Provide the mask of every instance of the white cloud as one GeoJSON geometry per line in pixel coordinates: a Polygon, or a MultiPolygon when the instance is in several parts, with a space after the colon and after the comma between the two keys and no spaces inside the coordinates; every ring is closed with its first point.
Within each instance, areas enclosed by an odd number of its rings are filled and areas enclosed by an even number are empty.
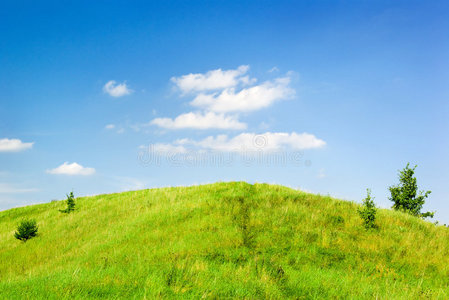
{"type": "Polygon", "coordinates": [[[13,139],[3,138],[5,139],[0,139],[0,152],[16,152],[32,148],[34,142],[29,143],[25,143],[18,139],[13,139]]]}
{"type": "Polygon", "coordinates": [[[238,152],[252,150],[277,151],[286,149],[297,150],[301,150],[324,147],[326,143],[322,140],[317,138],[312,134],[304,133],[299,134],[294,132],[290,133],[284,133],[282,132],[276,133],[267,132],[263,134],[247,133],[243,133],[231,138],[226,135],[210,136],[200,141],[195,141],[187,139],[177,141],[178,144],[191,144],[204,149],[228,152],[238,152]]]}
{"type": "Polygon", "coordinates": [[[150,122],[142,126],[155,125],[167,129],[224,129],[243,130],[247,128],[247,124],[239,121],[237,113],[255,111],[269,106],[277,101],[290,98],[295,94],[295,90],[290,87],[291,73],[287,73],[285,77],[278,78],[255,85],[256,78],[251,78],[245,74],[249,71],[249,66],[243,65],[236,69],[223,71],[222,69],[218,69],[202,73],[184,75],[180,77],[172,77],[171,80],[184,94],[191,93],[194,99],[190,101],[190,105],[197,107],[201,111],[184,113],[174,118],[155,118],[150,122]]]}
{"type": "Polygon", "coordinates": [[[198,92],[214,90],[227,88],[237,86],[239,83],[248,84],[255,80],[243,75],[250,69],[248,65],[243,65],[234,70],[224,70],[218,69],[209,71],[203,74],[201,73],[192,74],[192,73],[178,77],[172,77],[171,79],[182,92],[184,94],[192,92],[198,92]]]}
{"type": "Polygon", "coordinates": [[[267,107],[274,103],[274,102],[292,97],[296,93],[293,89],[289,87],[290,77],[285,77],[281,78],[278,78],[273,81],[267,81],[261,84],[236,91],[235,88],[228,88],[219,93],[207,94],[202,93],[196,96],[190,104],[194,106],[203,108],[211,111],[224,113],[225,112],[234,112],[238,111],[243,112],[252,111],[267,107]]]}
{"type": "Polygon", "coordinates": [[[247,125],[238,121],[235,116],[226,116],[223,114],[218,114],[211,112],[204,113],[196,112],[190,112],[188,113],[182,114],[174,119],[168,118],[157,118],[152,120],[150,124],[159,126],[160,127],[168,129],[188,129],[186,128],[195,129],[232,129],[237,130],[246,129],[247,125]]]}
{"type": "MultiPolygon", "coordinates": [[[[299,134],[295,132],[290,133],[276,132],[278,133],[267,132],[263,134],[243,133],[231,138],[226,135],[210,136],[198,141],[186,138],[176,140],[170,144],[158,144],[150,145],[150,148],[145,148],[156,153],[186,153],[190,151],[208,151],[231,152],[241,152],[262,151],[269,152],[285,150],[301,150],[319,148],[326,146],[326,142],[318,138],[311,134],[305,133],[299,134]]],[[[144,149],[142,145],[140,149],[144,149]]]]}
{"type": "Polygon", "coordinates": [[[105,126],[105,129],[111,130],[115,128],[115,125],[113,124],[109,124],[105,126]]]}
{"type": "Polygon", "coordinates": [[[128,88],[126,82],[120,83],[115,82],[117,81],[111,80],[104,85],[103,90],[106,93],[113,97],[119,97],[127,95],[133,92],[132,91],[132,90],[128,88]]]}
{"type": "Polygon", "coordinates": [[[38,190],[39,189],[31,188],[20,188],[7,183],[0,183],[0,194],[13,194],[22,193],[37,192],[38,190]]]}
{"type": "Polygon", "coordinates": [[[50,174],[67,175],[85,175],[83,176],[91,175],[95,173],[95,169],[94,168],[84,167],[80,165],[75,162],[70,164],[68,162],[64,162],[64,163],[56,168],[49,170],[45,171],[50,174]]]}

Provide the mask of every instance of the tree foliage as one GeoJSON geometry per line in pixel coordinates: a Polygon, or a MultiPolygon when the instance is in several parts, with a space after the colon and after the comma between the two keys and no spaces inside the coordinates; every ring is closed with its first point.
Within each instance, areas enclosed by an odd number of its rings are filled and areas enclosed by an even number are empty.
{"type": "Polygon", "coordinates": [[[373,198],[371,198],[371,192],[368,188],[367,191],[367,197],[363,200],[363,204],[362,208],[358,210],[358,212],[360,216],[364,223],[364,225],[366,229],[375,228],[377,227],[375,223],[377,209],[373,200],[373,198]]]}
{"type": "Polygon", "coordinates": [[[68,213],[69,213],[75,210],[75,198],[73,192],[73,191],[66,195],[67,197],[66,204],[67,202],[67,208],[65,210],[61,210],[61,212],[68,213]]]}
{"type": "Polygon", "coordinates": [[[36,221],[37,220],[31,219],[27,220],[23,220],[18,227],[16,233],[15,231],[14,237],[25,242],[26,241],[31,238],[36,236],[37,235],[38,227],[36,221]]]}
{"type": "Polygon", "coordinates": [[[406,167],[399,172],[399,178],[400,182],[398,185],[389,187],[391,195],[390,200],[394,203],[392,208],[410,213],[410,214],[424,218],[434,216],[434,212],[428,212],[422,213],[421,211],[426,199],[431,192],[432,191],[421,191],[418,193],[417,179],[414,177],[414,173],[417,166],[416,165],[411,169],[408,162],[406,167]]]}

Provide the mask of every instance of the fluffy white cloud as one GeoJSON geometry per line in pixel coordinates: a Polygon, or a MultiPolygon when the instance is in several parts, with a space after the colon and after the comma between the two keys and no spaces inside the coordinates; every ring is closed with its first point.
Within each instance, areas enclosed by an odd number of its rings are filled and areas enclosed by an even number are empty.
{"type": "Polygon", "coordinates": [[[197,141],[186,139],[176,141],[177,144],[190,144],[204,149],[228,152],[238,152],[252,150],[277,151],[286,149],[299,150],[318,148],[325,146],[325,141],[317,138],[312,134],[304,133],[299,134],[294,132],[290,133],[275,133],[267,132],[263,134],[247,133],[243,133],[231,138],[226,135],[210,136],[202,140],[197,141]]]}
{"type": "Polygon", "coordinates": [[[263,134],[243,133],[231,138],[226,135],[210,136],[198,141],[190,139],[179,139],[170,144],[155,144],[150,146],[149,150],[158,153],[186,153],[189,151],[208,151],[231,152],[243,152],[260,151],[269,152],[287,150],[303,150],[307,149],[320,148],[325,146],[326,142],[308,133],[303,133],[299,134],[295,132],[289,133],[278,132],[278,133],[267,132],[263,134]]]}
{"type": "Polygon", "coordinates": [[[95,169],[94,168],[84,167],[75,162],[70,164],[68,162],[64,162],[64,163],[56,168],[49,170],[45,171],[50,174],[67,175],[85,175],[83,176],[91,175],[95,173],[95,169]]]}
{"type": "Polygon", "coordinates": [[[103,87],[103,91],[113,97],[119,97],[127,95],[133,92],[132,91],[132,90],[128,88],[126,82],[121,83],[117,84],[117,82],[113,80],[109,80],[103,87]]]}
{"type": "Polygon", "coordinates": [[[190,104],[194,106],[203,108],[211,111],[224,113],[227,112],[245,112],[252,111],[267,107],[274,103],[276,101],[286,99],[294,95],[295,91],[289,87],[290,79],[289,77],[281,77],[283,78],[278,78],[273,81],[267,81],[261,84],[246,88],[236,91],[235,88],[228,88],[219,93],[207,94],[201,93],[195,97],[193,101],[190,104]]]}
{"type": "Polygon", "coordinates": [[[240,83],[247,84],[254,81],[247,76],[242,76],[249,70],[249,66],[243,65],[234,70],[224,70],[218,69],[209,71],[203,74],[202,73],[190,74],[184,75],[180,77],[172,77],[171,79],[182,92],[184,94],[192,92],[199,92],[226,88],[233,87],[240,83]]]}
{"type": "Polygon", "coordinates": [[[243,130],[247,128],[247,124],[238,120],[238,113],[253,111],[267,107],[277,101],[289,98],[295,94],[295,90],[290,87],[290,73],[285,77],[277,78],[254,86],[256,80],[246,75],[249,69],[248,65],[243,65],[233,70],[226,70],[218,69],[202,73],[184,75],[180,77],[172,77],[171,80],[185,94],[189,93],[193,95],[193,100],[189,103],[193,106],[198,107],[200,111],[181,114],[175,118],[155,118],[149,124],[168,129],[224,129],[243,130]]]}
{"type": "Polygon", "coordinates": [[[247,125],[238,121],[235,116],[226,116],[223,114],[218,114],[211,112],[204,113],[196,112],[191,112],[182,114],[174,119],[168,118],[157,118],[152,120],[150,124],[159,126],[160,127],[168,129],[232,129],[237,130],[246,129],[247,125]]]}
{"type": "Polygon", "coordinates": [[[115,125],[113,124],[109,124],[105,126],[105,129],[111,130],[115,128],[115,125]]]}
{"type": "Polygon", "coordinates": [[[5,139],[0,139],[0,152],[16,152],[32,148],[34,142],[29,143],[25,143],[18,139],[13,139],[3,138],[5,139]]]}

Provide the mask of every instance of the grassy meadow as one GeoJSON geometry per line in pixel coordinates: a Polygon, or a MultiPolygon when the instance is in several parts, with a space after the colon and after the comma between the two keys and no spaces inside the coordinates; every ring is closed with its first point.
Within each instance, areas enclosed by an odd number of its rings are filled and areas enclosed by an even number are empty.
{"type": "Polygon", "coordinates": [[[65,202],[60,201],[12,209],[0,212],[0,299],[86,299],[90,298],[137,299],[173,298],[192,299],[246,298],[251,299],[321,299],[325,298],[350,299],[449,299],[449,229],[400,212],[382,209],[378,211],[377,229],[366,231],[357,212],[358,204],[303,192],[276,185],[231,182],[188,187],[162,188],[80,198],[76,199],[76,211],[67,215],[58,211],[65,208],[65,202]],[[36,218],[39,228],[38,236],[24,243],[14,238],[15,229],[23,218],[36,218]]]}

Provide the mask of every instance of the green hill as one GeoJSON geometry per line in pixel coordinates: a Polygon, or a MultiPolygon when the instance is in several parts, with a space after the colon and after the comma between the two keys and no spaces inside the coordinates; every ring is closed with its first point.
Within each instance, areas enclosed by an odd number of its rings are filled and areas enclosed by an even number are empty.
{"type": "Polygon", "coordinates": [[[76,199],[77,210],[70,214],[60,213],[66,203],[59,201],[8,210],[0,212],[0,299],[44,298],[49,299],[78,298],[224,298],[228,297],[257,299],[266,298],[285,298],[314,299],[330,298],[361,299],[449,298],[449,229],[392,210],[379,210],[377,222],[380,227],[376,230],[365,230],[357,213],[358,204],[303,192],[281,186],[262,184],[250,185],[242,181],[198,186],[154,189],[80,198],[76,199]],[[14,238],[14,231],[22,218],[35,218],[39,226],[39,235],[25,243],[14,238]]]}

